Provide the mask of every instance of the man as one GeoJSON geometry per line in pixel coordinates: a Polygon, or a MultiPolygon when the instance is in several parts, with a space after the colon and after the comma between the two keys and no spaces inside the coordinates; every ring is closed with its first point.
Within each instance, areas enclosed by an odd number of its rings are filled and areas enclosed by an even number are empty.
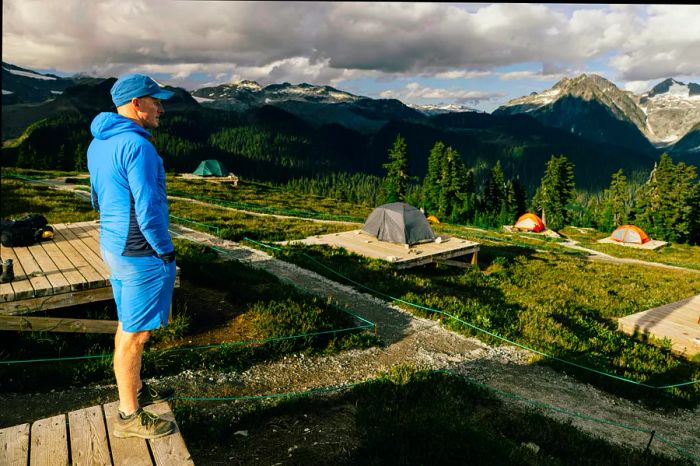
{"type": "Polygon", "coordinates": [[[96,116],[90,127],[94,138],[88,149],[88,168],[90,175],[93,206],[100,212],[100,242],[101,254],[111,273],[110,279],[117,308],[119,322],[115,336],[114,369],[119,395],[119,415],[114,427],[115,437],[159,438],[175,431],[175,424],[142,409],[144,405],[172,397],[173,389],[157,390],[142,383],[140,375],[142,353],[151,331],[167,324],[175,279],[175,260],[174,247],[168,231],[169,219],[163,163],[150,140],[148,129],[157,128],[164,109],[160,101],[172,97],[173,93],[162,88],[147,75],[131,74],[119,78],[110,90],[118,113],[104,112],[96,116]]]}

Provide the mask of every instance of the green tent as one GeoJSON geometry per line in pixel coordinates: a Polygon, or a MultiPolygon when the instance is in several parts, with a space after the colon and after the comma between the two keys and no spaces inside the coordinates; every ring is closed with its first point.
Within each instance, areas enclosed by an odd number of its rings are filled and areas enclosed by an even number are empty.
{"type": "Polygon", "coordinates": [[[193,175],[206,176],[228,176],[229,172],[226,168],[221,162],[217,160],[212,159],[202,161],[197,168],[193,173],[193,175]]]}

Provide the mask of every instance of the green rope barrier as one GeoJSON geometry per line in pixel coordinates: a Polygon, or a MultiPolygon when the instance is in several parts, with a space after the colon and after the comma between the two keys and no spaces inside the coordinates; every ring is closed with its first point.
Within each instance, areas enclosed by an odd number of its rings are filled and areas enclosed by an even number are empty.
{"type": "Polygon", "coordinates": [[[180,217],[170,214],[170,217],[179,221],[182,221],[202,226],[211,230],[214,230],[218,236],[220,231],[219,227],[215,225],[211,225],[204,223],[181,217],[180,217]]]}
{"type": "MultiPolygon", "coordinates": [[[[317,260],[306,253],[301,253],[306,257],[326,270],[336,275],[353,284],[392,301],[395,301],[416,308],[447,316],[477,331],[488,335],[505,342],[540,355],[544,357],[588,371],[625,382],[648,388],[657,389],[667,389],[696,384],[700,383],[700,379],[675,384],[663,385],[659,386],[648,384],[612,374],[557,357],[520,343],[511,340],[465,321],[454,315],[445,311],[440,310],[407,301],[387,294],[356,281],[336,271],[317,260]]],[[[249,238],[244,238],[248,241],[273,250],[282,251],[283,249],[253,240],[249,238]]]]}
{"type": "MultiPolygon", "coordinates": [[[[266,399],[283,398],[294,398],[298,397],[311,396],[316,394],[337,392],[349,389],[367,383],[367,380],[355,383],[347,384],[337,387],[330,387],[298,392],[292,392],[273,394],[247,396],[231,397],[175,397],[171,400],[184,401],[250,401],[266,399]]],[[[370,380],[370,381],[381,380],[380,378],[370,380]]]]}
{"type": "MultiPolygon", "coordinates": [[[[463,375],[454,373],[447,370],[434,370],[431,372],[440,373],[444,373],[454,377],[457,377],[469,383],[482,388],[490,390],[503,396],[535,406],[586,420],[614,426],[634,431],[650,434],[655,430],[629,425],[595,417],[580,413],[575,411],[571,411],[534,400],[528,399],[519,395],[501,390],[491,386],[470,379],[463,375]]],[[[657,434],[654,437],[667,444],[686,456],[696,461],[700,461],[700,458],[695,456],[686,450],[661,436],[657,434]]]]}
{"type": "Polygon", "coordinates": [[[188,199],[197,200],[213,201],[212,204],[220,205],[227,207],[264,213],[278,214],[301,218],[310,218],[328,220],[334,220],[361,223],[365,219],[344,215],[337,215],[318,212],[305,211],[292,209],[292,210],[279,207],[273,207],[263,206],[256,204],[234,201],[206,196],[193,195],[186,192],[173,190],[175,191],[169,191],[171,195],[183,197],[188,199]]]}
{"type": "MultiPolygon", "coordinates": [[[[250,340],[217,344],[179,347],[145,352],[144,355],[173,353],[207,349],[214,349],[247,345],[264,344],[273,342],[290,340],[299,338],[312,337],[329,334],[333,334],[349,332],[356,330],[364,330],[374,327],[375,324],[370,322],[368,325],[363,325],[339,329],[334,329],[288,336],[272,337],[264,339],[250,340]]],[[[112,353],[105,353],[97,355],[88,355],[69,357],[43,358],[24,360],[0,360],[0,365],[7,365],[27,363],[48,362],[58,362],[72,360],[78,360],[107,358],[112,357],[112,353]]]]}
{"type": "MultiPolygon", "coordinates": [[[[365,323],[362,325],[338,329],[334,329],[322,331],[288,336],[272,337],[265,339],[248,340],[241,342],[235,342],[207,345],[192,346],[173,348],[146,352],[145,354],[169,353],[240,346],[245,345],[264,344],[277,341],[282,341],[300,338],[319,336],[334,333],[332,334],[351,332],[357,330],[366,330],[372,328],[376,328],[376,324],[348,310],[331,304],[332,308],[346,313],[365,323]]],[[[0,365],[8,365],[28,363],[49,362],[57,362],[73,360],[102,359],[112,357],[112,353],[104,353],[97,355],[88,355],[68,357],[42,358],[23,360],[0,360],[0,365]]],[[[227,250],[208,245],[206,246],[224,254],[231,254],[227,250]]],[[[201,243],[174,232],[171,233],[194,242],[201,243]]],[[[298,289],[301,289],[290,281],[277,277],[298,289]]]]}
{"type": "MultiPolygon", "coordinates": [[[[517,394],[505,391],[489,385],[474,380],[446,369],[429,370],[430,373],[441,374],[457,378],[465,382],[498,395],[531,405],[537,408],[553,411],[570,416],[631,431],[649,434],[656,431],[653,430],[596,417],[570,410],[527,398],[517,394]]],[[[243,401],[253,401],[269,399],[290,398],[296,398],[344,391],[362,385],[391,380],[387,377],[379,377],[335,387],[327,387],[305,391],[232,397],[176,397],[172,400],[183,401],[216,401],[220,402],[243,401]]],[[[679,445],[658,434],[653,437],[675,449],[684,456],[695,461],[700,461],[700,457],[696,456],[679,445]]]]}

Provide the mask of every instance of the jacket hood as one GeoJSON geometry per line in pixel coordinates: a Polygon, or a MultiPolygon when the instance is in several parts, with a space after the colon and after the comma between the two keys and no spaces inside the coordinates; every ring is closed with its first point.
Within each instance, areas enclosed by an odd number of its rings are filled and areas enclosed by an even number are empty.
{"type": "Polygon", "coordinates": [[[150,138],[150,133],[130,119],[116,113],[108,112],[102,112],[96,116],[91,124],[91,134],[97,139],[103,140],[108,139],[116,135],[127,132],[134,132],[146,138],[150,138]]]}

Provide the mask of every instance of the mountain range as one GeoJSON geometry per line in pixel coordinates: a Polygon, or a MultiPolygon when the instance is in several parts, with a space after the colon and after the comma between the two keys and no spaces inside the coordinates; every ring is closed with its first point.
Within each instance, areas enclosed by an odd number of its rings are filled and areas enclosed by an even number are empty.
{"type": "Polygon", "coordinates": [[[648,143],[659,148],[670,148],[688,134],[700,120],[700,86],[694,83],[687,84],[668,78],[641,95],[619,89],[611,82],[597,75],[583,75],[573,78],[564,78],[550,89],[512,100],[496,110],[495,114],[527,114],[547,125],[561,128],[597,140],[611,142],[623,142],[627,145],[641,147],[648,143]],[[605,113],[615,118],[605,118],[605,113]]]}
{"type": "MultiPolygon", "coordinates": [[[[700,160],[700,85],[667,79],[641,95],[622,90],[598,75],[583,75],[573,78],[564,78],[550,89],[512,100],[489,115],[460,105],[410,106],[396,99],[375,99],[356,95],[328,86],[283,83],[262,86],[253,81],[243,81],[189,91],[168,87],[177,95],[168,101],[166,118],[191,121],[186,128],[193,136],[173,133],[170,137],[197,148],[196,153],[215,153],[207,148],[216,137],[215,131],[226,131],[221,122],[235,126],[273,128],[291,138],[303,138],[326,158],[315,165],[307,160],[301,174],[315,170],[347,170],[381,174],[387,151],[397,133],[404,135],[409,145],[413,174],[422,175],[425,171],[428,152],[437,139],[457,149],[468,164],[482,171],[499,159],[507,173],[519,176],[525,184],[536,183],[549,156],[565,153],[577,166],[577,181],[599,186],[609,183],[610,175],[620,167],[628,172],[649,170],[662,151],[669,152],[674,158],[698,165],[700,160]],[[192,127],[205,121],[210,122],[195,131],[192,127]]],[[[97,112],[113,109],[108,92],[115,78],[104,79],[81,76],[62,78],[3,63],[3,107],[2,132],[3,146],[16,146],[27,139],[36,123],[58,114],[73,114],[88,122],[97,112]]],[[[187,170],[192,163],[187,155],[177,154],[177,168],[187,170]]],[[[3,165],[17,158],[3,149],[3,165]]],[[[257,170],[257,164],[250,162],[251,171],[257,170]]],[[[236,161],[249,155],[243,152],[236,161]]]]}

